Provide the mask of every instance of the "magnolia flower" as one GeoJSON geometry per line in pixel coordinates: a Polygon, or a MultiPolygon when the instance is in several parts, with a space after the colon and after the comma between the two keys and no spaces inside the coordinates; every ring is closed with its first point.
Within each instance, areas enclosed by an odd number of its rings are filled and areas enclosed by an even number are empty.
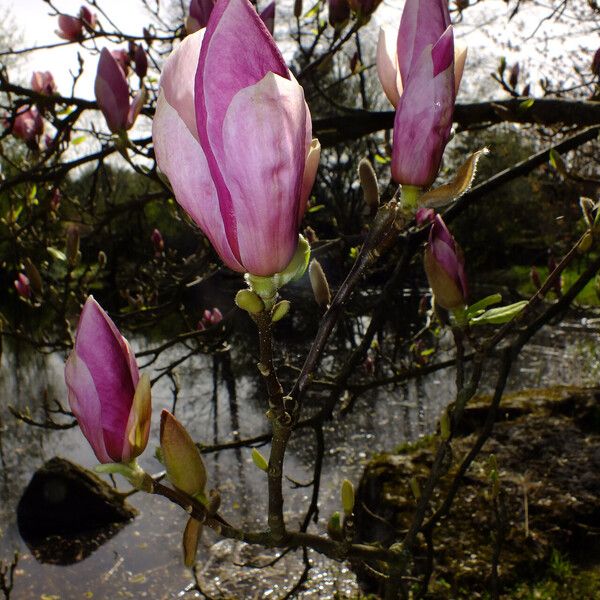
{"type": "Polygon", "coordinates": [[[396,108],[394,127],[392,159],[392,177],[397,183],[422,187],[429,187],[437,175],[443,152],[450,135],[455,98],[461,78],[466,58],[466,47],[457,45],[455,50],[453,31],[450,21],[446,0],[407,0],[398,32],[382,27],[379,39],[377,54],[377,69],[382,86],[389,100],[396,108]]]}
{"type": "Polygon", "coordinates": [[[32,90],[40,94],[51,96],[57,92],[57,88],[51,72],[47,71],[43,72],[39,71],[35,71],[32,75],[31,82],[31,86],[32,90]]]}
{"type": "Polygon", "coordinates": [[[101,53],[95,81],[95,93],[98,105],[104,116],[111,132],[117,133],[131,128],[143,106],[145,95],[143,90],[137,94],[134,100],[130,102],[128,83],[124,72],[112,53],[105,47],[101,53]]]}
{"type": "Polygon", "coordinates": [[[77,17],[68,15],[60,14],[58,18],[58,24],[59,28],[56,32],[57,35],[62,38],[72,42],[83,40],[83,31],[84,25],[90,29],[94,29],[96,25],[96,16],[85,6],[81,6],[79,16],[77,17]]]}
{"type": "Polygon", "coordinates": [[[320,150],[318,140],[312,140],[311,120],[302,89],[290,73],[270,34],[248,0],[218,0],[207,28],[186,37],[165,63],[153,126],[154,149],[158,165],[170,180],[176,199],[205,233],[225,264],[233,270],[259,276],[270,276],[285,269],[295,253],[298,243],[298,230],[316,174],[320,150]]]}
{"type": "Polygon", "coordinates": [[[468,291],[464,265],[464,260],[462,252],[447,228],[440,215],[436,215],[433,220],[428,241],[424,255],[424,265],[428,280],[436,302],[440,306],[448,310],[454,310],[465,306],[468,291]]]}
{"type": "Polygon", "coordinates": [[[65,365],[65,378],[68,389],[68,398],[70,406],[84,435],[101,463],[118,462],[129,462],[142,453],[147,444],[150,426],[151,410],[150,380],[146,374],[140,377],[134,354],[125,338],[121,335],[111,319],[91,295],[87,300],[80,316],[75,345],[65,365]]]}
{"type": "MultiPolygon", "coordinates": [[[[38,110],[35,106],[21,107],[18,111],[12,123],[12,134],[29,144],[36,145],[38,140],[43,133],[44,129],[44,122],[38,110]]],[[[10,127],[9,119],[5,124],[10,127]]]]}

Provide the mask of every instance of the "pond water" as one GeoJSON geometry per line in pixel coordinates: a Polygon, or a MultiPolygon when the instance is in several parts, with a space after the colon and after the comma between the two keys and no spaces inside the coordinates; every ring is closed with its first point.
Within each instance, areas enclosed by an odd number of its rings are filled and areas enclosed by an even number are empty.
{"type": "MultiPolygon", "coordinates": [[[[5,410],[8,404],[35,413],[45,395],[66,402],[63,368],[64,356],[32,354],[13,347],[4,350],[0,388],[0,453],[2,472],[0,479],[0,559],[9,560],[16,549],[20,554],[12,599],[130,598],[190,598],[203,596],[191,589],[193,577],[182,565],[180,543],[187,514],[164,499],[136,493],[129,500],[141,514],[83,561],[65,566],[38,563],[19,535],[15,514],[17,502],[35,470],[57,454],[91,469],[97,464],[78,428],[54,431],[24,425],[5,410]]],[[[373,455],[433,431],[440,409],[453,393],[453,373],[447,369],[399,386],[383,388],[360,396],[350,413],[327,426],[325,433],[326,450],[321,492],[319,521],[311,529],[322,533],[331,513],[339,508],[338,492],[344,477],[358,483],[364,465],[373,455]]],[[[247,360],[231,350],[219,358],[197,354],[178,369],[177,415],[195,439],[207,444],[255,435],[268,430],[258,381],[247,360]]],[[[301,552],[291,553],[273,567],[258,570],[254,565],[266,563],[274,554],[219,539],[209,530],[200,541],[198,576],[209,597],[279,598],[292,587],[302,571],[301,552]]],[[[579,316],[537,334],[512,373],[510,389],[570,384],[580,385],[597,384],[596,322],[579,316]]],[[[236,524],[244,522],[256,529],[264,526],[266,476],[252,464],[249,448],[222,451],[205,457],[211,486],[221,490],[223,514],[236,524]]],[[[356,590],[355,579],[347,567],[309,552],[314,567],[302,598],[331,598],[336,590],[349,594],[356,590]]],[[[286,475],[299,482],[310,482],[315,448],[311,431],[293,437],[286,459],[286,475]]],[[[164,376],[153,387],[153,425],[149,449],[139,462],[150,472],[158,473],[162,466],[152,455],[157,443],[159,412],[164,408],[173,409],[173,382],[164,376]]],[[[286,485],[286,515],[292,528],[300,520],[312,488],[286,485]]],[[[177,345],[162,354],[149,370],[152,376],[182,353],[177,345]]],[[[147,341],[133,338],[132,344],[137,351],[149,347],[147,341]]]]}

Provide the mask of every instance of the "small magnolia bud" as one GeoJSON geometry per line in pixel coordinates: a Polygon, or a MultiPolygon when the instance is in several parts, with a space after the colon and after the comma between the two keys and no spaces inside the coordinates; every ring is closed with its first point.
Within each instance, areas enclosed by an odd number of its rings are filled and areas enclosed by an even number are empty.
{"type": "Polygon", "coordinates": [[[542,286],[542,284],[538,269],[534,266],[532,266],[530,270],[530,278],[532,283],[536,289],[540,289],[542,286]]]}
{"type": "Polygon", "coordinates": [[[295,0],[294,3],[294,9],[293,11],[294,17],[298,18],[302,15],[303,5],[303,0],[295,0]]]}
{"type": "Polygon", "coordinates": [[[206,471],[199,450],[188,433],[175,417],[164,409],[161,414],[160,435],[160,446],[169,481],[178,489],[192,497],[203,492],[206,482],[206,471]]]}
{"type": "Polygon", "coordinates": [[[50,202],[50,209],[55,212],[57,211],[60,205],[62,197],[62,195],[59,189],[58,188],[54,188],[51,195],[50,202]]]}
{"type": "Polygon", "coordinates": [[[151,236],[151,241],[154,247],[155,252],[156,256],[160,256],[163,253],[165,245],[164,244],[164,240],[160,231],[156,228],[152,231],[151,236]]]}
{"type": "Polygon", "coordinates": [[[331,296],[329,286],[323,270],[320,264],[316,259],[312,259],[309,266],[309,276],[315,299],[318,305],[322,307],[328,307],[331,301],[331,296]]]}
{"type": "Polygon", "coordinates": [[[38,294],[41,294],[43,290],[43,283],[39,271],[32,261],[27,257],[24,261],[25,270],[31,284],[32,289],[38,294]]]}
{"type": "Polygon", "coordinates": [[[98,253],[98,255],[97,260],[99,268],[103,268],[106,265],[107,261],[107,256],[105,252],[101,250],[98,253]]]}
{"type": "Polygon", "coordinates": [[[243,310],[251,314],[257,314],[263,311],[265,307],[263,300],[254,292],[248,289],[244,289],[237,292],[235,299],[236,305],[243,310]]]}
{"type": "Polygon", "coordinates": [[[67,232],[66,247],[66,255],[68,262],[70,266],[75,266],[78,260],[79,249],[80,239],[79,232],[76,227],[70,227],[67,232]]]}
{"type": "Polygon", "coordinates": [[[359,163],[358,169],[359,179],[363,192],[365,202],[373,214],[376,211],[379,205],[379,192],[377,178],[374,170],[369,160],[363,158],[359,163]]]}
{"type": "Polygon", "coordinates": [[[342,505],[345,515],[351,515],[353,511],[355,499],[354,490],[353,484],[349,480],[345,479],[342,483],[341,490],[341,497],[342,505]]]}
{"type": "Polygon", "coordinates": [[[283,300],[277,303],[273,309],[272,316],[271,318],[272,322],[276,322],[280,320],[287,315],[290,309],[290,302],[286,300],[283,300]]]}
{"type": "Polygon", "coordinates": [[[255,465],[261,470],[267,472],[268,470],[268,463],[264,457],[257,448],[252,448],[252,459],[255,465]]]}
{"type": "Polygon", "coordinates": [[[410,480],[410,484],[411,490],[416,500],[419,500],[421,496],[421,491],[419,483],[416,477],[412,477],[410,480]]]}

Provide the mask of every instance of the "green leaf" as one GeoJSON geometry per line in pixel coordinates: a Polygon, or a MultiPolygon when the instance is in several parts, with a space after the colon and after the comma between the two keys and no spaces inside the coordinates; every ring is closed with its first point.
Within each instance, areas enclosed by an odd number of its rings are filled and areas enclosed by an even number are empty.
{"type": "Polygon", "coordinates": [[[308,210],[309,213],[314,213],[319,211],[326,207],[325,206],[324,204],[321,204],[310,207],[308,210]]]}
{"type": "Polygon", "coordinates": [[[70,143],[73,145],[78,145],[84,141],[85,141],[86,137],[85,135],[82,135],[72,139],[70,143]]]}
{"type": "Polygon", "coordinates": [[[502,307],[491,309],[485,312],[480,316],[470,319],[470,325],[495,324],[502,324],[512,320],[515,317],[523,310],[528,303],[527,301],[521,301],[516,303],[502,307]]]}

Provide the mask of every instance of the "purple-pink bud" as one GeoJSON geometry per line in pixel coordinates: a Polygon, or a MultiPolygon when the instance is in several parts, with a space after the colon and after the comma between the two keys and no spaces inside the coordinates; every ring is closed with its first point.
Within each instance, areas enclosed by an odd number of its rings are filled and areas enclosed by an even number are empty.
{"type": "Polygon", "coordinates": [[[130,55],[133,59],[135,73],[137,74],[140,79],[144,78],[146,76],[148,68],[148,61],[146,53],[142,45],[133,43],[133,47],[130,47],[130,55]]]}
{"type": "Polygon", "coordinates": [[[269,276],[286,269],[295,252],[298,244],[298,229],[316,173],[320,147],[312,138],[311,120],[301,87],[291,75],[272,37],[248,0],[218,0],[206,28],[186,37],[165,63],[153,126],[154,149],[159,167],[168,176],[178,201],[205,233],[225,264],[233,270],[261,276],[269,276]]]}
{"type": "Polygon", "coordinates": [[[151,240],[154,247],[155,252],[157,256],[161,254],[164,250],[164,241],[161,232],[155,228],[152,232],[151,236],[151,240]]]}
{"type": "Polygon", "coordinates": [[[84,435],[101,463],[118,462],[129,462],[143,452],[147,443],[150,425],[151,408],[149,380],[147,376],[140,376],[133,352],[110,318],[95,300],[90,296],[86,302],[79,320],[75,345],[65,365],[65,378],[68,389],[69,404],[84,435]]]}
{"type": "Polygon", "coordinates": [[[185,29],[188,34],[194,33],[207,26],[209,18],[214,7],[216,0],[191,0],[189,8],[189,15],[186,20],[185,29]]]}
{"type": "Polygon", "coordinates": [[[95,81],[95,93],[98,105],[104,116],[111,132],[116,133],[130,129],[133,125],[138,114],[142,107],[144,99],[144,93],[139,93],[132,103],[130,102],[129,93],[129,88],[124,71],[115,57],[108,49],[104,48],[101,53],[95,81]]]}
{"type": "Polygon", "coordinates": [[[83,24],[80,18],[68,15],[61,14],[58,18],[58,25],[59,29],[55,32],[58,36],[66,40],[73,42],[81,40],[83,37],[83,24]]]}
{"type": "Polygon", "coordinates": [[[348,20],[350,16],[350,6],[348,0],[328,0],[329,20],[330,25],[335,28],[341,28],[348,20]]]}
{"type": "Polygon", "coordinates": [[[82,20],[83,24],[87,26],[88,28],[93,29],[96,27],[96,14],[92,13],[90,9],[83,4],[80,9],[80,19],[82,20]]]}
{"type": "Polygon", "coordinates": [[[19,273],[17,279],[13,282],[18,295],[25,299],[30,299],[32,292],[29,278],[23,273],[19,273]]]}
{"type": "Polygon", "coordinates": [[[32,74],[31,85],[32,91],[49,96],[53,95],[58,91],[52,74],[48,71],[43,72],[39,71],[36,71],[32,74]]]}
{"type": "Polygon", "coordinates": [[[57,211],[60,205],[62,199],[62,195],[59,189],[60,188],[54,188],[51,195],[50,202],[50,209],[55,212],[57,211]]]}
{"type": "Polygon", "coordinates": [[[454,104],[466,57],[466,48],[456,48],[446,0],[407,0],[398,33],[383,28],[380,36],[377,54],[377,69],[384,91],[396,109],[392,154],[392,177],[397,183],[428,188],[437,176],[443,152],[450,136],[454,104]]]}
{"type": "Polygon", "coordinates": [[[125,76],[127,76],[129,69],[130,61],[130,57],[128,52],[124,49],[117,49],[109,51],[117,63],[121,68],[125,76]]]}
{"type": "Polygon", "coordinates": [[[597,76],[600,77],[600,48],[598,48],[595,53],[592,61],[591,68],[592,73],[597,76]]]}
{"type": "Polygon", "coordinates": [[[425,248],[424,265],[428,280],[437,304],[448,310],[453,310],[465,305],[467,294],[467,285],[462,252],[447,228],[440,215],[436,215],[430,230],[429,240],[425,248]]]}

